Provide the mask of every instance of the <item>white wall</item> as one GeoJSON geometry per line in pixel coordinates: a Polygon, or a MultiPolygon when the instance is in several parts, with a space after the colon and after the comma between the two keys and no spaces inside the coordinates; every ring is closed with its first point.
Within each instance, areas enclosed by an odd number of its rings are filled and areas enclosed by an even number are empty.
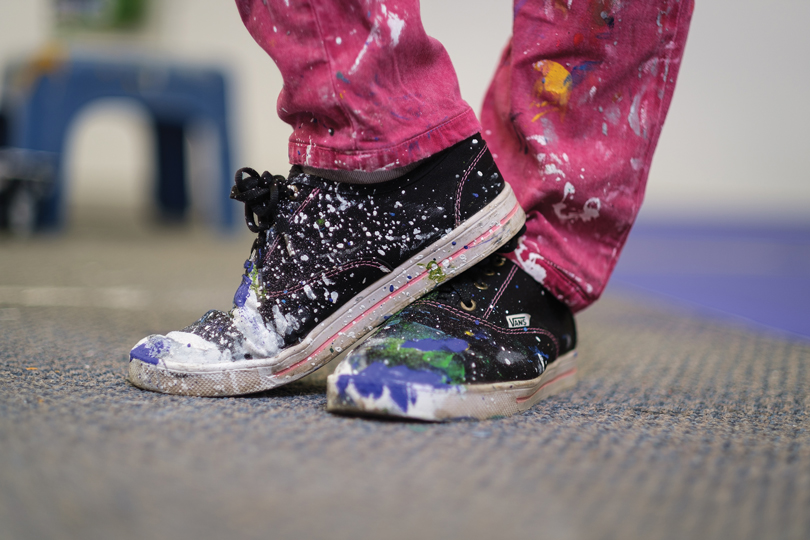
{"type": "MultiPolygon", "coordinates": [[[[807,219],[810,200],[810,133],[810,101],[804,97],[810,77],[810,35],[803,26],[810,17],[810,4],[804,0],[777,0],[765,3],[748,0],[713,0],[698,2],[678,86],[654,162],[643,215],[646,220],[695,218],[699,219],[770,220],[807,219]]],[[[238,167],[243,164],[278,172],[287,172],[286,141],[291,129],[275,117],[275,102],[282,83],[275,66],[245,31],[231,0],[155,0],[152,26],[133,44],[128,42],[125,48],[152,51],[163,58],[226,66],[235,76],[234,101],[238,167]]],[[[511,2],[507,0],[424,0],[423,21],[429,33],[444,43],[457,67],[463,96],[478,109],[499,54],[510,33],[511,2]]],[[[89,113],[77,132],[71,171],[81,189],[75,194],[94,191],[93,185],[118,177],[131,192],[133,184],[147,184],[145,168],[134,170],[120,154],[127,151],[119,136],[105,136],[103,113],[89,113]]],[[[48,0],[0,0],[0,63],[35,48],[52,35],[48,0]]],[[[146,136],[139,123],[123,113],[107,124],[124,125],[136,148],[146,136]]]]}
{"type": "Polygon", "coordinates": [[[739,219],[810,220],[810,100],[807,93],[810,80],[810,34],[806,29],[806,22],[810,17],[810,3],[805,0],[774,0],[766,3],[749,0],[710,0],[698,2],[675,95],[653,164],[644,213],[646,218],[696,215],[703,219],[730,217],[739,219]]]}

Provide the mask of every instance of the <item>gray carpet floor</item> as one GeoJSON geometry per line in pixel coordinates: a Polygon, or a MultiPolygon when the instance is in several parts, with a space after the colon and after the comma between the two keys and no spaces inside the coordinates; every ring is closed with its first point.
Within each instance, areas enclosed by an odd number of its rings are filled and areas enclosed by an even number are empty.
{"type": "Polygon", "coordinates": [[[797,539],[810,537],[810,436],[808,429],[810,343],[703,318],[643,299],[609,295],[580,316],[580,383],[519,416],[491,421],[432,424],[341,417],[326,413],[323,378],[314,377],[277,390],[240,398],[194,398],[159,395],[133,388],[124,379],[128,349],[143,335],[182,327],[210,307],[227,307],[251,240],[155,233],[143,237],[54,239],[0,245],[0,539],[402,538],[721,539],[797,539]]]}

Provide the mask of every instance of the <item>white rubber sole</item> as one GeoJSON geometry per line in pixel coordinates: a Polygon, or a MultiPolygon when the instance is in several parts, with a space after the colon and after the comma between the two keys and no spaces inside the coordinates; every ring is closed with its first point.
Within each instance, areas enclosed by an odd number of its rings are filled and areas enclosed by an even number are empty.
{"type": "Polygon", "coordinates": [[[129,362],[129,381],[143,389],[172,394],[200,396],[230,396],[252,393],[276,387],[294,381],[323,366],[340,353],[366,336],[389,317],[432,290],[442,281],[480,262],[518,233],[525,221],[525,215],[509,185],[505,183],[505,188],[498,197],[448,235],[410,259],[386,276],[367,288],[312,330],[302,342],[281,351],[275,357],[214,364],[184,363],[160,360],[157,366],[134,359],[129,362]]]}
{"type": "Polygon", "coordinates": [[[338,391],[339,372],[327,377],[327,410],[334,413],[406,418],[428,421],[445,421],[463,419],[484,419],[509,416],[526,411],[540,401],[575,386],[577,380],[576,351],[571,351],[550,364],[541,376],[531,380],[499,383],[460,385],[441,388],[417,383],[396,382],[398,394],[409,396],[405,411],[392,397],[391,387],[384,386],[380,397],[363,396],[350,381],[342,395],[338,391]]]}

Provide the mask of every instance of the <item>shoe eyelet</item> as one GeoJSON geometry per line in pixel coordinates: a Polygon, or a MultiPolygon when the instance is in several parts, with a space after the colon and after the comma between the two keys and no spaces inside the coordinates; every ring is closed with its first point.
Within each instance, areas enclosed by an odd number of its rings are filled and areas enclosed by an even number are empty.
{"type": "Polygon", "coordinates": [[[495,275],[495,271],[490,269],[487,269],[483,271],[483,274],[486,276],[493,276],[495,275]]]}
{"type": "Polygon", "coordinates": [[[469,307],[463,300],[460,303],[460,307],[464,310],[470,312],[474,311],[476,307],[476,302],[472,299],[470,300],[471,304],[469,307]]]}
{"type": "Polygon", "coordinates": [[[486,290],[490,287],[485,283],[477,282],[478,281],[474,282],[474,286],[480,290],[486,290]]]}
{"type": "Polygon", "coordinates": [[[507,260],[503,257],[497,257],[493,262],[494,266],[499,267],[504,265],[506,261],[507,260]]]}
{"type": "Polygon", "coordinates": [[[294,185],[290,185],[286,187],[288,187],[289,193],[288,198],[291,200],[296,200],[298,199],[299,191],[298,187],[294,185]]]}

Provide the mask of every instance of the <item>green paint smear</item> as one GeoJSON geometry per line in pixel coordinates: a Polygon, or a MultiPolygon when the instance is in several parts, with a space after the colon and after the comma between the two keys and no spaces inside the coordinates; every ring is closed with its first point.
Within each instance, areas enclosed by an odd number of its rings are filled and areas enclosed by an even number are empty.
{"type": "MultiPolygon", "coordinates": [[[[423,370],[427,368],[432,368],[443,373],[448,384],[464,384],[466,372],[462,357],[457,359],[455,352],[441,350],[433,351],[422,351],[411,348],[400,348],[406,339],[390,337],[383,339],[367,350],[366,355],[367,363],[370,364],[376,361],[389,361],[389,365],[404,365],[413,370],[423,370]]],[[[426,338],[436,339],[435,333],[420,331],[424,327],[401,322],[399,330],[411,340],[426,338]]]]}
{"type": "Polygon", "coordinates": [[[258,264],[254,263],[252,270],[248,274],[249,279],[250,277],[251,283],[250,287],[252,291],[253,291],[257,298],[263,301],[265,300],[265,291],[260,281],[258,269],[258,264]]]}
{"type": "Polygon", "coordinates": [[[425,269],[428,273],[428,278],[438,284],[448,278],[444,271],[438,263],[434,259],[426,265],[420,263],[416,265],[425,269]]]}

